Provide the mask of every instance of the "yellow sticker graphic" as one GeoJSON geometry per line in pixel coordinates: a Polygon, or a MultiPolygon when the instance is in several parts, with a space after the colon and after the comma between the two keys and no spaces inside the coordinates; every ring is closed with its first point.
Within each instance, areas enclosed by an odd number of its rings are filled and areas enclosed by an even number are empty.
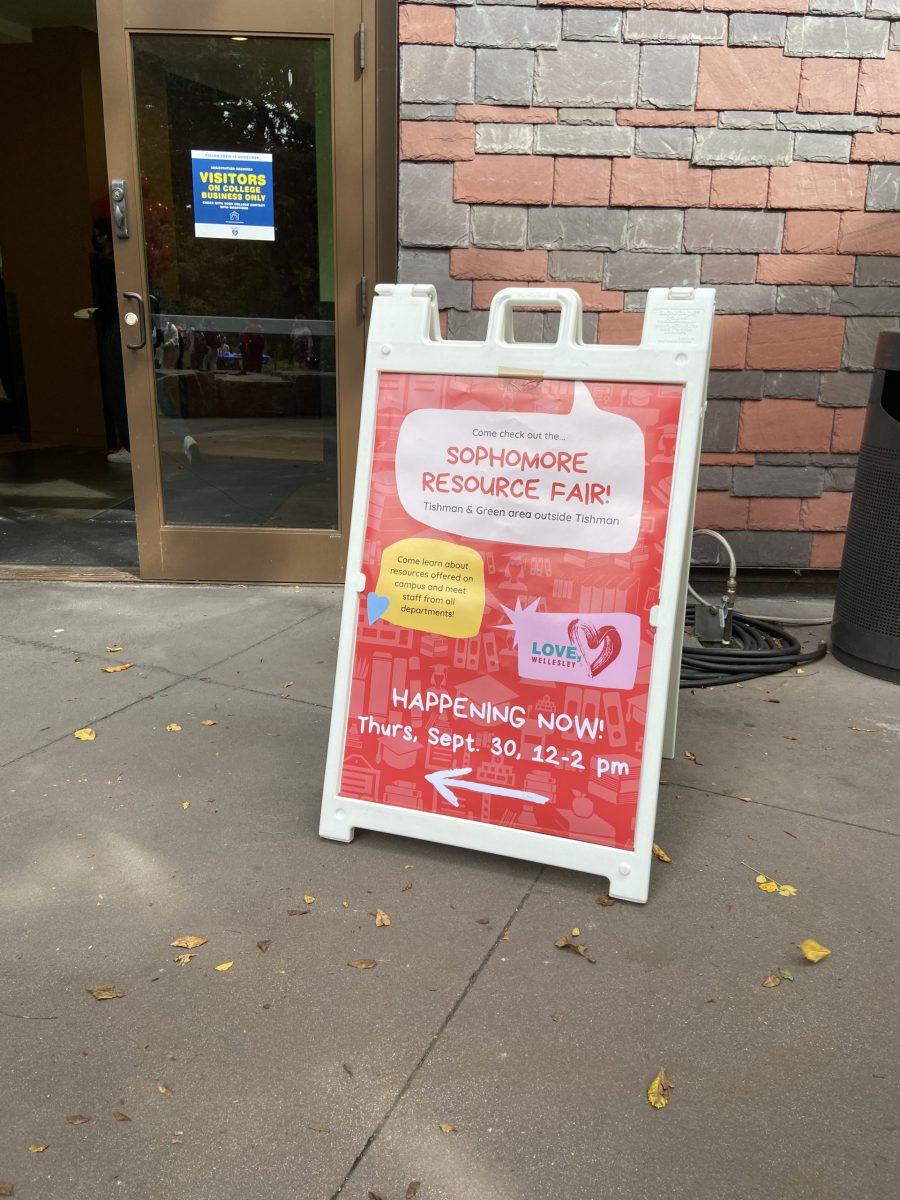
{"type": "Polygon", "coordinates": [[[471,638],[479,632],[485,604],[484,567],[482,556],[474,549],[437,539],[408,538],[388,546],[383,553],[375,592],[369,594],[367,607],[370,625],[380,618],[394,625],[457,638],[471,638]]]}

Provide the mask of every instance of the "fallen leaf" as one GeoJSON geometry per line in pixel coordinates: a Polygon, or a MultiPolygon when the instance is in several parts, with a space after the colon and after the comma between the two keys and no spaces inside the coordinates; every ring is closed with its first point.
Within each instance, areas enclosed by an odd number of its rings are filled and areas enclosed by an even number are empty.
{"type": "Polygon", "coordinates": [[[316,897],[312,895],[304,895],[303,899],[305,904],[310,905],[316,903],[316,897]]]}
{"type": "Polygon", "coordinates": [[[270,938],[266,940],[261,940],[256,943],[258,948],[261,952],[265,953],[272,943],[270,938]]]}
{"type": "Polygon", "coordinates": [[[790,981],[794,981],[794,977],[792,973],[788,970],[783,968],[779,968],[778,973],[782,979],[790,981]]]}
{"type": "Polygon", "coordinates": [[[282,687],[283,689],[287,689],[293,686],[293,681],[287,681],[283,683],[282,687]]]}
{"type": "Polygon", "coordinates": [[[416,1196],[421,1186],[421,1181],[415,1180],[408,1184],[405,1194],[405,1200],[412,1200],[412,1198],[416,1196]]]}
{"type": "Polygon", "coordinates": [[[484,925],[490,925],[490,918],[486,917],[481,918],[477,919],[477,923],[484,925]]]}
{"type": "Polygon", "coordinates": [[[509,930],[505,930],[501,935],[501,940],[506,941],[510,941],[510,934],[509,930]]]}
{"type": "Polygon", "coordinates": [[[407,883],[401,888],[402,892],[407,892],[412,890],[413,884],[411,883],[407,883]]]}
{"type": "Polygon", "coordinates": [[[156,1081],[156,1090],[162,1095],[169,1096],[173,1095],[172,1089],[170,1089],[163,1081],[156,1081]]]}
{"type": "Polygon", "coordinates": [[[600,906],[613,906],[616,902],[613,898],[612,899],[607,891],[596,896],[596,904],[600,906]]]}
{"type": "Polygon", "coordinates": [[[571,932],[571,937],[579,937],[581,932],[579,927],[574,927],[571,932]]]}
{"type": "Polygon", "coordinates": [[[228,960],[228,961],[221,963],[214,967],[214,970],[221,972],[225,972],[231,969],[234,964],[234,960],[228,960]]]}
{"type": "Polygon", "coordinates": [[[693,752],[688,751],[684,751],[683,754],[684,758],[698,765],[703,765],[697,758],[693,752]]]}
{"type": "Polygon", "coordinates": [[[81,741],[94,741],[96,738],[96,731],[90,727],[85,727],[75,731],[73,735],[75,738],[81,741]]]}
{"type": "Polygon", "coordinates": [[[0,1180],[0,1197],[14,1197],[14,1188],[13,1184],[7,1181],[0,1180]]]}
{"type": "Polygon", "coordinates": [[[778,890],[779,895],[784,896],[793,896],[797,894],[797,889],[790,885],[779,885],[778,890]]]}
{"type": "Polygon", "coordinates": [[[668,1105],[670,1096],[675,1084],[667,1074],[664,1066],[648,1087],[647,1098],[652,1107],[656,1109],[662,1109],[668,1105]]]}
{"type": "Polygon", "coordinates": [[[414,869],[414,864],[410,863],[406,863],[405,865],[404,863],[404,869],[407,870],[414,869]]]}
{"type": "Polygon", "coordinates": [[[183,1144],[184,1133],[183,1131],[175,1131],[170,1139],[172,1144],[183,1144]]]}
{"type": "Polygon", "coordinates": [[[671,863],[672,859],[661,847],[658,843],[652,843],[652,852],[655,858],[664,863],[671,863]]]}
{"type": "Polygon", "coordinates": [[[180,966],[188,965],[192,959],[197,956],[193,953],[187,953],[187,952],[178,955],[173,961],[180,966]]]}
{"type": "Polygon", "coordinates": [[[749,796],[739,796],[738,799],[746,803],[752,803],[752,798],[749,796]]]}
{"type": "Polygon", "coordinates": [[[183,729],[180,724],[173,722],[166,725],[166,732],[179,732],[183,729]]]}
{"type": "Polygon", "coordinates": [[[190,806],[190,800],[186,800],[182,802],[181,806],[183,810],[187,810],[190,806]]]}
{"type": "Polygon", "coordinates": [[[85,1115],[77,1114],[72,1114],[67,1117],[68,1124],[77,1125],[81,1125],[89,1122],[91,1118],[85,1115]]]}
{"type": "Polygon", "coordinates": [[[831,951],[814,940],[807,938],[797,945],[804,957],[809,961],[813,963],[817,963],[829,955],[831,951]]]}
{"type": "Polygon", "coordinates": [[[114,1119],[118,1122],[130,1122],[131,1118],[126,1114],[121,1111],[117,1110],[113,1112],[114,1119]]]}
{"type": "Polygon", "coordinates": [[[569,937],[560,937],[554,941],[554,946],[562,950],[567,950],[577,954],[593,964],[597,961],[587,953],[587,947],[583,944],[572,942],[569,937]]]}
{"type": "Polygon", "coordinates": [[[36,1154],[44,1152],[48,1148],[49,1144],[33,1144],[28,1147],[29,1152],[36,1154]]]}
{"type": "Polygon", "coordinates": [[[130,663],[120,663],[122,664],[117,664],[101,669],[104,673],[110,674],[122,672],[132,668],[134,664],[130,663]]]}
{"type": "Polygon", "coordinates": [[[780,974],[776,972],[773,972],[766,976],[762,981],[762,986],[766,988],[773,988],[779,986],[782,980],[780,974]]]}
{"type": "Polygon", "coordinates": [[[97,1000],[105,1000],[117,998],[124,998],[125,993],[118,988],[113,986],[106,985],[87,989],[92,996],[97,1000]]]}
{"type": "Polygon", "coordinates": [[[379,908],[376,912],[375,917],[375,921],[376,927],[391,927],[391,919],[385,911],[379,908]]]}
{"type": "Polygon", "coordinates": [[[210,719],[205,719],[201,721],[201,725],[207,727],[211,727],[216,725],[218,723],[214,720],[210,719]]]}
{"type": "Polygon", "coordinates": [[[347,965],[353,968],[364,970],[372,969],[378,965],[378,960],[362,958],[364,959],[349,960],[347,965]]]}
{"type": "Polygon", "coordinates": [[[122,651],[124,647],[117,645],[112,646],[106,646],[106,653],[117,653],[122,651]]]}
{"type": "Polygon", "coordinates": [[[341,907],[345,909],[349,908],[349,901],[345,900],[341,900],[341,907]]]}
{"type": "Polygon", "coordinates": [[[347,1076],[353,1077],[353,1071],[351,1066],[347,1063],[343,1063],[342,1066],[343,1070],[349,1075],[347,1076]]]}
{"type": "Polygon", "coordinates": [[[287,916],[299,916],[308,915],[312,911],[308,908],[306,909],[291,909],[287,910],[287,916]]]}
{"type": "Polygon", "coordinates": [[[378,1194],[370,1190],[369,1190],[367,1194],[367,1200],[382,1200],[382,1197],[378,1194]]]}
{"type": "Polygon", "coordinates": [[[195,950],[207,943],[208,939],[204,936],[200,935],[183,935],[178,937],[169,943],[170,947],[175,948],[189,950],[195,950]]]}
{"type": "Polygon", "coordinates": [[[775,892],[778,890],[778,886],[776,882],[772,880],[765,880],[757,886],[765,892],[775,892]]]}
{"type": "Polygon", "coordinates": [[[439,1127],[444,1134],[448,1134],[458,1132],[457,1127],[451,1124],[447,1123],[440,1123],[439,1127]]]}
{"type": "Polygon", "coordinates": [[[312,1130],[316,1132],[327,1133],[331,1132],[331,1128],[322,1125],[316,1124],[310,1124],[309,1127],[312,1130]]]}

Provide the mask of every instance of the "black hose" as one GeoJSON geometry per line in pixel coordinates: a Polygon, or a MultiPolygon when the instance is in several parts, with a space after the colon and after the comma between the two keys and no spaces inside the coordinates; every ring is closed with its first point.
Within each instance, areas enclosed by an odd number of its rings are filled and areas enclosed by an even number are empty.
{"type": "MultiPolygon", "coordinates": [[[[682,649],[680,687],[710,687],[747,681],[766,675],[775,674],[821,659],[827,652],[827,644],[821,641],[814,651],[804,652],[798,639],[778,625],[733,612],[731,644],[707,647],[686,645],[682,649]]],[[[686,612],[687,624],[692,628],[694,604],[688,603],[686,612]]]]}

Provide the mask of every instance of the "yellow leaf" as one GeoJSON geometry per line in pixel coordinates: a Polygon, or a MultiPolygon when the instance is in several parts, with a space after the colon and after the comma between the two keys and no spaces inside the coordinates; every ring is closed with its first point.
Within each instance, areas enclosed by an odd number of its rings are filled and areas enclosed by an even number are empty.
{"type": "Polygon", "coordinates": [[[180,954],[173,960],[180,966],[188,965],[195,955],[197,954],[185,952],[185,953],[180,954]]]}
{"type": "Polygon", "coordinates": [[[316,902],[316,897],[312,895],[304,895],[303,899],[306,904],[310,905],[316,902]]]}
{"type": "Polygon", "coordinates": [[[215,726],[217,721],[210,719],[205,719],[201,721],[201,725],[208,727],[215,726]]]}
{"type": "Polygon", "coordinates": [[[160,1094],[168,1096],[174,1095],[172,1091],[163,1081],[156,1081],[156,1089],[160,1094]]]}
{"type": "Polygon", "coordinates": [[[29,1152],[36,1154],[44,1152],[48,1148],[49,1144],[33,1144],[28,1147],[29,1152]]]}
{"type": "Polygon", "coordinates": [[[653,843],[652,848],[653,855],[660,861],[665,863],[669,863],[672,861],[669,855],[657,843],[653,843]]]}
{"type": "Polygon", "coordinates": [[[664,1066],[648,1087],[647,1098],[652,1107],[656,1109],[662,1109],[668,1105],[671,1093],[675,1086],[674,1082],[667,1074],[664,1066]]]}
{"type": "Polygon", "coordinates": [[[124,998],[125,993],[118,988],[113,986],[106,985],[87,989],[92,996],[97,1000],[106,1000],[116,998],[124,998]]]}
{"type": "Polygon", "coordinates": [[[341,900],[341,907],[345,908],[346,910],[349,906],[349,901],[345,900],[341,900]]]}
{"type": "Polygon", "coordinates": [[[75,731],[73,735],[75,738],[81,741],[94,741],[96,738],[96,731],[90,727],[85,727],[75,731]]]}
{"type": "Polygon", "coordinates": [[[67,1117],[68,1123],[78,1126],[89,1122],[90,1118],[87,1116],[79,1114],[72,1114],[67,1117]]]}
{"type": "Polygon", "coordinates": [[[190,806],[190,800],[186,800],[182,802],[181,806],[183,810],[187,810],[190,806]]]}
{"type": "Polygon", "coordinates": [[[457,1127],[449,1123],[440,1123],[439,1127],[444,1134],[448,1134],[452,1133],[457,1132],[457,1127]]]}
{"type": "Polygon", "coordinates": [[[776,882],[772,880],[766,880],[765,882],[758,884],[759,888],[765,892],[774,892],[778,890],[778,886],[776,882]]]}
{"type": "Polygon", "coordinates": [[[102,669],[103,673],[111,674],[120,672],[133,668],[133,663],[122,663],[107,667],[102,669]]]}
{"type": "Polygon", "coordinates": [[[758,885],[768,881],[768,877],[762,874],[758,874],[755,878],[755,881],[758,885]]]}
{"type": "Polygon", "coordinates": [[[391,924],[391,919],[385,911],[379,908],[376,912],[375,921],[376,927],[389,927],[391,924]]]}
{"type": "Polygon", "coordinates": [[[797,894],[797,889],[791,885],[779,885],[778,890],[780,896],[793,896],[797,894]]]}
{"type": "Polygon", "coordinates": [[[378,965],[377,960],[371,959],[359,959],[355,960],[351,960],[346,964],[349,966],[357,969],[364,970],[372,969],[378,965]]]}
{"type": "Polygon", "coordinates": [[[106,653],[117,653],[122,651],[123,647],[119,645],[112,646],[106,646],[106,653]]]}
{"type": "Polygon", "coordinates": [[[229,960],[214,967],[214,970],[221,972],[225,972],[231,969],[234,964],[234,960],[229,960]]]}
{"type": "Polygon", "coordinates": [[[827,956],[830,955],[831,951],[814,940],[807,938],[797,945],[805,958],[812,963],[817,963],[827,956]]]}
{"type": "Polygon", "coordinates": [[[179,732],[183,729],[180,724],[172,722],[172,723],[167,724],[166,729],[167,732],[179,732]]]}
{"type": "Polygon", "coordinates": [[[696,760],[696,755],[692,752],[688,751],[684,751],[683,755],[685,759],[695,762],[696,760]]]}
{"type": "Polygon", "coordinates": [[[175,939],[169,943],[170,947],[189,950],[194,950],[207,943],[208,939],[204,936],[200,935],[182,935],[175,939]]]}

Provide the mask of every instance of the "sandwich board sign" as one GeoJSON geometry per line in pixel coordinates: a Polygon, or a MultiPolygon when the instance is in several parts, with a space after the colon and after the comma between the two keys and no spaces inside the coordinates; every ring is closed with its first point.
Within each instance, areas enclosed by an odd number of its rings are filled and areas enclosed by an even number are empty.
{"type": "Polygon", "coordinates": [[[377,287],[371,321],[339,653],[320,824],[321,836],[346,842],[362,827],[604,875],[613,898],[647,901],[661,756],[672,755],[687,573],[714,309],[712,289],[651,289],[639,346],[583,345],[580,297],[570,289],[503,289],[492,302],[485,343],[442,340],[435,291],[431,286],[384,285],[377,287]],[[559,334],[555,345],[512,341],[513,310],[520,307],[560,308],[559,334]]]}

